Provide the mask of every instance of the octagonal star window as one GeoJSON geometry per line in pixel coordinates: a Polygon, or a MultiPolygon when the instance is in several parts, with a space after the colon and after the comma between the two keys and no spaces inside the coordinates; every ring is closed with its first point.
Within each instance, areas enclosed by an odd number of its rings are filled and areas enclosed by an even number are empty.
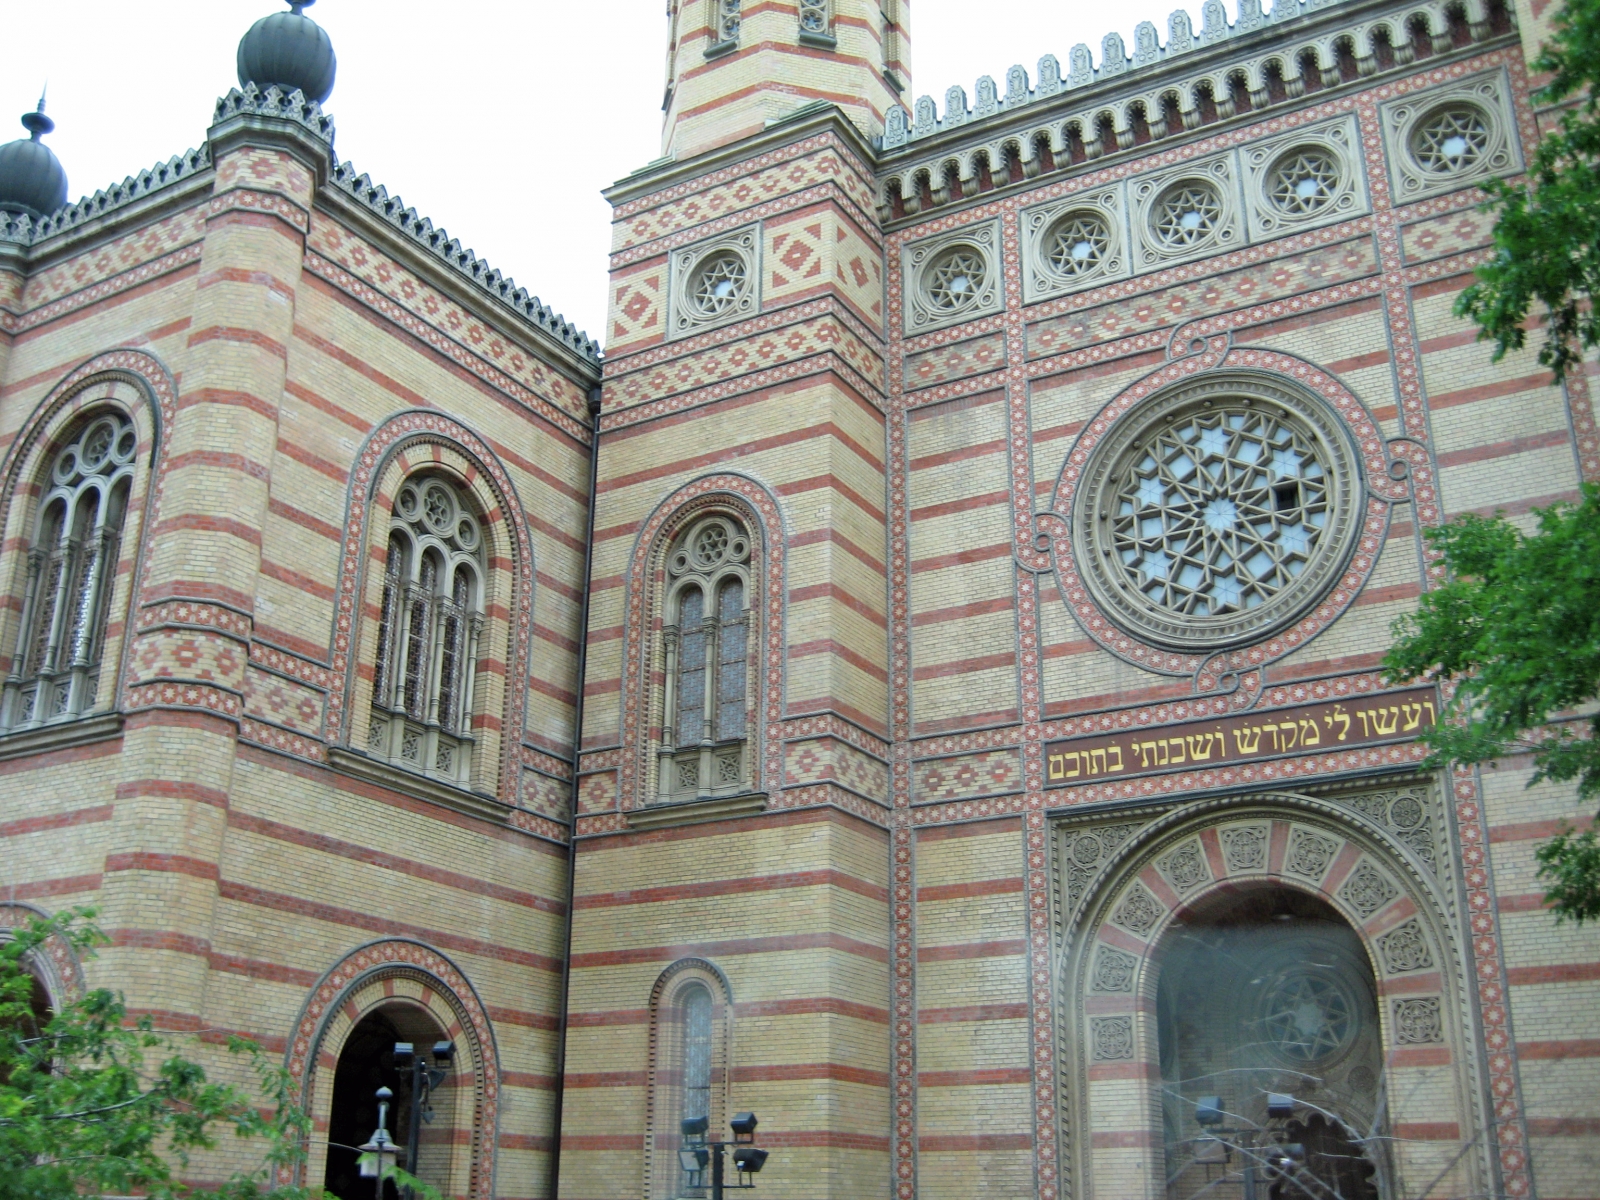
{"type": "Polygon", "coordinates": [[[1272,205],[1285,216],[1296,217],[1310,216],[1326,208],[1339,193],[1340,173],[1333,155],[1319,148],[1308,147],[1295,150],[1281,158],[1273,167],[1268,179],[1267,194],[1272,205]]]}
{"type": "Polygon", "coordinates": [[[1260,1006],[1260,1024],[1272,1050],[1288,1062],[1306,1065],[1323,1064],[1340,1056],[1354,1040],[1358,1028],[1357,1005],[1343,981],[1330,971],[1297,967],[1285,971],[1264,990],[1260,1006]]]}
{"type": "Polygon", "coordinates": [[[1478,165],[1487,151],[1491,138],[1489,122],[1484,113],[1474,105],[1448,105],[1419,122],[1411,140],[1411,151],[1419,166],[1432,175],[1449,175],[1467,171],[1478,165]]]}
{"type": "Polygon", "coordinates": [[[1091,274],[1102,264],[1110,244],[1110,234],[1106,222],[1097,212],[1079,211],[1066,214],[1050,230],[1045,242],[1044,251],[1047,261],[1058,275],[1068,278],[1076,278],[1091,274]]]}
{"type": "Polygon", "coordinates": [[[698,266],[690,286],[690,299],[699,317],[709,319],[720,317],[731,311],[743,295],[748,284],[748,272],[743,257],[731,251],[721,251],[710,256],[698,266]]]}
{"type": "Polygon", "coordinates": [[[1076,501],[1077,551],[1085,582],[1109,615],[1135,635],[1174,648],[1211,649],[1252,639],[1299,618],[1336,581],[1352,545],[1358,479],[1353,448],[1332,414],[1315,398],[1245,377],[1237,391],[1221,379],[1153,399],[1118,423],[1091,455],[1076,501]]]}
{"type": "Polygon", "coordinates": [[[924,277],[929,306],[941,316],[952,316],[966,311],[977,305],[987,278],[987,268],[983,254],[976,247],[957,245],[944,250],[929,264],[924,277]]]}
{"type": "Polygon", "coordinates": [[[1183,250],[1202,244],[1214,234],[1222,222],[1223,213],[1220,195],[1214,187],[1202,180],[1188,180],[1172,186],[1157,199],[1151,214],[1152,228],[1156,241],[1166,250],[1183,250]]]}

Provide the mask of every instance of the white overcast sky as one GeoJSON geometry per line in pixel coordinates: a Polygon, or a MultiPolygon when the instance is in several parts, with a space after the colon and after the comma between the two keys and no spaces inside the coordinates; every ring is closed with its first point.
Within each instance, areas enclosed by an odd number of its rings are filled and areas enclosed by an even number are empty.
{"type": "MultiPolygon", "coordinates": [[[[666,22],[662,0],[324,0],[307,12],[329,31],[339,58],[338,81],[327,108],[337,119],[336,152],[603,342],[609,212],[599,190],[657,156],[666,22]]],[[[202,142],[214,100],[234,84],[236,42],[255,19],[283,8],[280,0],[0,0],[0,27],[8,31],[0,63],[0,140],[26,135],[10,121],[31,107],[45,81],[58,130],[48,139],[65,165],[74,200],[202,142]]],[[[1179,0],[1130,0],[1106,6],[1049,0],[912,0],[913,91],[942,97],[946,87],[992,73],[998,80],[1015,61],[1033,66],[1048,51],[1064,60],[1073,42],[1088,42],[1098,58],[1101,36],[1115,28],[1130,45],[1135,23],[1150,18],[1165,35],[1167,13],[1179,0]]]]}

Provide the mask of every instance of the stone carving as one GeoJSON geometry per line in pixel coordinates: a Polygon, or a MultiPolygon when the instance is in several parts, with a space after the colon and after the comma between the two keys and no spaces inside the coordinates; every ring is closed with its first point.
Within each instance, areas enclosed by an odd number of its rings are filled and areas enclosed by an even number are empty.
{"type": "Polygon", "coordinates": [[[1199,840],[1192,839],[1182,844],[1158,861],[1157,866],[1163,876],[1180,894],[1192,889],[1211,878],[1199,840]]]}
{"type": "Polygon", "coordinates": [[[1083,86],[1093,81],[1094,73],[1091,52],[1086,44],[1078,43],[1073,46],[1069,54],[1069,73],[1066,81],[1069,87],[1083,86]]]}
{"type": "Polygon", "coordinates": [[[906,333],[911,334],[972,319],[998,310],[1005,305],[998,251],[999,235],[997,223],[989,221],[907,245],[903,260],[908,285],[905,318],[906,333]]]}
{"type": "Polygon", "coordinates": [[[1164,914],[1165,910],[1144,886],[1136,882],[1128,892],[1113,914],[1112,920],[1141,937],[1145,937],[1164,914]]]}
{"type": "Polygon", "coordinates": [[[1060,859],[1067,918],[1075,914],[1090,885],[1113,854],[1140,826],[1136,824],[1123,824],[1071,830],[1063,834],[1060,843],[1060,859]]]}
{"type": "Polygon", "coordinates": [[[1291,229],[1306,228],[1356,216],[1368,210],[1369,202],[1357,124],[1353,115],[1256,141],[1240,152],[1250,238],[1277,236],[1291,229]]]}
{"type": "Polygon", "coordinates": [[[1430,872],[1437,873],[1437,855],[1435,845],[1433,803],[1426,785],[1414,785],[1408,787],[1372,793],[1351,798],[1347,803],[1392,833],[1416,855],[1430,872]]]}
{"type": "Polygon", "coordinates": [[[1027,103],[1029,98],[1029,82],[1026,70],[1021,64],[1015,64],[1007,71],[1007,90],[1005,101],[1007,108],[1027,103]]]}
{"type": "Polygon", "coordinates": [[[1369,861],[1364,860],[1351,875],[1339,891],[1339,895],[1347,904],[1364,918],[1368,918],[1391,902],[1399,893],[1398,888],[1369,861]]]}
{"type": "Polygon", "coordinates": [[[1264,870],[1267,864],[1267,848],[1270,828],[1265,825],[1227,826],[1219,831],[1219,838],[1229,870],[1238,872],[1264,870]]]}
{"type": "Polygon", "coordinates": [[[668,337],[681,337],[754,315],[760,311],[759,264],[759,226],[750,226],[675,252],[671,261],[670,317],[668,337]]]}
{"type": "Polygon", "coordinates": [[[1451,87],[1430,89],[1423,96],[1402,98],[1385,104],[1380,110],[1388,149],[1393,190],[1397,202],[1408,202],[1438,193],[1454,191],[1473,180],[1516,173],[1522,166],[1502,70],[1467,79],[1451,87]]]}
{"type": "Polygon", "coordinates": [[[1134,67],[1140,67],[1154,62],[1160,57],[1160,49],[1156,27],[1152,22],[1144,21],[1136,25],[1135,36],[1134,67]]]}
{"type": "Polygon", "coordinates": [[[1061,91],[1063,86],[1059,63],[1054,55],[1046,54],[1038,62],[1039,80],[1035,95],[1040,98],[1056,94],[1061,91]]]}
{"type": "Polygon", "coordinates": [[[1134,1058],[1132,1017],[1127,1015],[1107,1017],[1091,1018],[1092,1056],[1095,1061],[1114,1061],[1134,1058]]]}
{"type": "Polygon", "coordinates": [[[1120,33],[1112,32],[1104,36],[1102,43],[1102,59],[1100,74],[1104,77],[1123,73],[1128,68],[1128,59],[1120,33]]]}
{"type": "Polygon", "coordinates": [[[1115,187],[1080,194],[1063,201],[1024,210],[1021,221],[1024,247],[1024,298],[1030,302],[1099,285],[1109,278],[1126,276],[1129,264],[1119,188],[1115,187]]]}
{"type": "Polygon", "coordinates": [[[1440,1043],[1443,1039],[1440,997],[1422,997],[1395,1000],[1393,1004],[1394,1040],[1400,1045],[1440,1043]]]}
{"type": "Polygon", "coordinates": [[[1419,922],[1413,917],[1378,939],[1380,950],[1386,970],[1390,973],[1401,973],[1423,969],[1433,965],[1431,953],[1419,922]]]}
{"type": "Polygon", "coordinates": [[[1093,991],[1126,993],[1132,991],[1137,961],[1133,956],[1110,947],[1102,946],[1095,961],[1093,976],[1093,991]]]}
{"type": "Polygon", "coordinates": [[[1285,866],[1288,870],[1311,879],[1320,879],[1327,869],[1340,843],[1304,829],[1296,828],[1291,835],[1285,866]]]}
{"type": "Polygon", "coordinates": [[[968,104],[965,90],[958,85],[953,85],[946,90],[944,128],[951,128],[965,124],[968,116],[968,104]]]}
{"type": "Polygon", "coordinates": [[[977,119],[991,115],[1000,108],[996,82],[992,77],[986,75],[977,80],[973,118],[977,119]]]}

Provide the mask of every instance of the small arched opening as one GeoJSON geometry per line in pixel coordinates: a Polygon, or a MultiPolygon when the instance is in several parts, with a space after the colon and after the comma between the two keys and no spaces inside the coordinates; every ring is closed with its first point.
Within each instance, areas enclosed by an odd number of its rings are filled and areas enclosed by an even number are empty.
{"type": "MultiPolygon", "coordinates": [[[[364,1016],[352,1029],[339,1054],[334,1074],[324,1186],[327,1194],[353,1200],[374,1194],[374,1180],[360,1178],[358,1148],[370,1140],[378,1126],[378,1089],[389,1088],[394,1095],[386,1118],[390,1137],[401,1146],[398,1164],[448,1195],[455,1151],[458,1101],[463,1090],[458,1083],[459,1060],[465,1048],[457,1045],[457,1062],[450,1067],[442,1083],[427,1098],[417,1121],[412,1119],[418,1108],[411,1065],[395,1053],[396,1044],[410,1043],[418,1054],[427,1054],[436,1043],[449,1040],[449,1035],[424,1010],[405,1004],[384,1005],[364,1016]],[[414,1129],[417,1133],[415,1155],[411,1152],[414,1129]]],[[[384,1200],[403,1200],[391,1181],[384,1184],[384,1200]]]]}
{"type": "Polygon", "coordinates": [[[1169,926],[1158,951],[1160,968],[1156,1001],[1167,1200],[1205,1196],[1237,1200],[1379,1200],[1383,1053],[1374,972],[1362,938],[1328,903],[1301,890],[1266,883],[1212,893],[1169,926]],[[1292,1115],[1273,1115],[1268,1098],[1274,1093],[1295,1098],[1292,1115]],[[1278,1152],[1285,1145],[1303,1148],[1297,1161],[1278,1152]],[[1221,1099],[1216,1116],[1210,1098],[1221,1099]]]}

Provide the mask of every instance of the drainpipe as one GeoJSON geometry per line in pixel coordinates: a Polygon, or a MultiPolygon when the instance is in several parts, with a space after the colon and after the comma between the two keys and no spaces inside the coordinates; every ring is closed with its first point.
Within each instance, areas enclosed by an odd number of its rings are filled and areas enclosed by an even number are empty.
{"type": "Polygon", "coordinates": [[[578,656],[574,724],[573,771],[569,803],[570,816],[568,866],[565,899],[565,942],[560,990],[558,1035],[555,1059],[556,1066],[553,1129],[548,1195],[553,1200],[559,1194],[560,1140],[563,1115],[565,1056],[570,988],[570,962],[572,947],[575,877],[577,861],[576,823],[579,797],[578,766],[582,736],[593,547],[600,436],[601,387],[597,385],[589,391],[588,404],[592,434],[578,656]]]}

